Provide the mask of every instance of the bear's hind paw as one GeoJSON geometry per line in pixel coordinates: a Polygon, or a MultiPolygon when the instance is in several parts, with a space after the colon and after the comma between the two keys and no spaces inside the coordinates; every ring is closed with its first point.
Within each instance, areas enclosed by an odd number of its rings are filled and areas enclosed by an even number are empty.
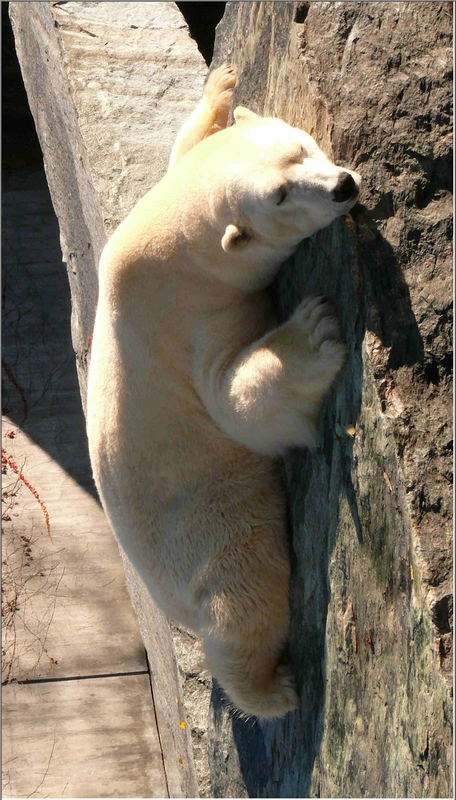
{"type": "Polygon", "coordinates": [[[279,718],[298,707],[298,696],[296,691],[294,679],[287,665],[279,665],[276,670],[269,685],[263,689],[257,689],[246,687],[227,687],[228,694],[234,702],[237,707],[235,711],[236,715],[246,718],[254,716],[264,719],[270,719],[279,718]]]}
{"type": "Polygon", "coordinates": [[[204,96],[207,102],[211,105],[216,105],[219,96],[225,92],[229,93],[231,98],[232,91],[237,83],[237,75],[236,68],[232,65],[225,63],[210,73],[204,91],[204,96]]]}
{"type": "Polygon", "coordinates": [[[237,82],[237,75],[234,67],[228,64],[224,64],[212,72],[209,77],[204,92],[204,100],[213,118],[213,133],[226,127],[232,100],[233,90],[237,82]]]}

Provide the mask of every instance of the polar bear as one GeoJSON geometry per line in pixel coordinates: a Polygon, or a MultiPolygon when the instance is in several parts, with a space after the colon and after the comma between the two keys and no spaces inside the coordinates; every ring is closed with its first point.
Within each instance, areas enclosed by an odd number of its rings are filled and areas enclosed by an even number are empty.
{"type": "Polygon", "coordinates": [[[276,459],[287,448],[314,445],[319,406],[345,360],[332,305],[323,297],[305,297],[287,322],[278,326],[264,288],[300,241],[347,212],[357,198],[360,179],[355,172],[333,165],[308,134],[277,119],[261,117],[242,107],[235,108],[233,126],[226,127],[236,76],[233,68],[225,65],[211,73],[200,103],[177,137],[166,176],[140,200],[107,243],[99,266],[99,292],[88,382],[88,437],[94,476],[104,508],[121,545],[166,616],[197,632],[204,640],[207,663],[234,705],[245,714],[268,718],[281,716],[298,705],[293,678],[282,658],[289,622],[289,559],[284,495],[276,459]]]}

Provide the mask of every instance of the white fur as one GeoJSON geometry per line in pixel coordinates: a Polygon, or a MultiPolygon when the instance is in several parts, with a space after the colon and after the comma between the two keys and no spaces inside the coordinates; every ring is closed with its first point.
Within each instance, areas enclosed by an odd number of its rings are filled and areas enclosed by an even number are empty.
{"type": "Polygon", "coordinates": [[[269,717],[280,716],[297,705],[293,679],[279,660],[287,638],[289,568],[285,502],[275,459],[288,446],[313,445],[316,417],[321,401],[344,362],[344,350],[330,306],[318,298],[304,298],[289,321],[277,328],[264,289],[284,259],[301,240],[347,211],[351,203],[335,203],[331,194],[342,169],[331,163],[307,134],[276,119],[263,119],[240,107],[235,112],[236,125],[224,130],[236,73],[226,65],[210,75],[202,102],[178,136],[167,175],[135,207],[107,244],[100,263],[100,291],[93,340],[88,389],[88,435],[94,475],[101,498],[116,535],[160,606],[174,619],[198,632],[205,640],[208,663],[233,702],[246,713],[269,717]]]}

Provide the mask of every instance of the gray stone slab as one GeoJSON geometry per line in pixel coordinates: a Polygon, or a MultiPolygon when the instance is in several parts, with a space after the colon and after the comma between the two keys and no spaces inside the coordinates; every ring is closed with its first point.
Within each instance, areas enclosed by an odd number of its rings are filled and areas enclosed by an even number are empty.
{"type": "Polygon", "coordinates": [[[90,158],[90,174],[102,206],[104,223],[108,231],[117,225],[136,202],[165,172],[170,152],[178,129],[200,98],[207,68],[188,32],[187,26],[174,2],[131,2],[102,3],[69,2],[61,5],[53,4],[52,13],[58,32],[67,77],[71,85],[72,96],[78,115],[78,127],[90,158]]]}
{"type": "MultiPolygon", "coordinates": [[[[192,711],[188,706],[180,659],[176,661],[176,654],[169,624],[162,612],[155,604],[146,588],[125,555],[124,564],[128,586],[139,621],[140,628],[147,651],[157,719],[162,747],[170,797],[187,797],[210,796],[207,768],[205,761],[205,752],[199,754],[195,750],[195,743],[204,732],[204,728],[199,730],[195,726],[192,711]]],[[[198,649],[198,643],[192,638],[190,649],[198,649]]],[[[199,704],[203,716],[205,709],[199,704]]],[[[184,634],[177,632],[179,639],[184,634]]]]}
{"type": "Polygon", "coordinates": [[[168,796],[160,745],[151,699],[148,675],[125,676],[71,681],[54,681],[23,685],[9,685],[3,689],[3,746],[4,798],[65,798],[137,797],[152,798],[168,796]]]}

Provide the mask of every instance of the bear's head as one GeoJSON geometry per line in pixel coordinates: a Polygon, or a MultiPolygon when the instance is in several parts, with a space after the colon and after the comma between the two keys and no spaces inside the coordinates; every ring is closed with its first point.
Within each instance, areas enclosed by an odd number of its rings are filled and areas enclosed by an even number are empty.
{"type": "Polygon", "coordinates": [[[263,118],[243,107],[237,107],[234,112],[235,124],[211,137],[202,144],[207,147],[206,196],[208,200],[212,224],[217,225],[220,244],[226,255],[226,267],[250,263],[260,282],[262,272],[265,279],[270,279],[271,267],[290,253],[301,240],[332,223],[335,219],[347,213],[357,200],[361,178],[355,171],[334,165],[309,134],[275,118],[263,118]]]}

